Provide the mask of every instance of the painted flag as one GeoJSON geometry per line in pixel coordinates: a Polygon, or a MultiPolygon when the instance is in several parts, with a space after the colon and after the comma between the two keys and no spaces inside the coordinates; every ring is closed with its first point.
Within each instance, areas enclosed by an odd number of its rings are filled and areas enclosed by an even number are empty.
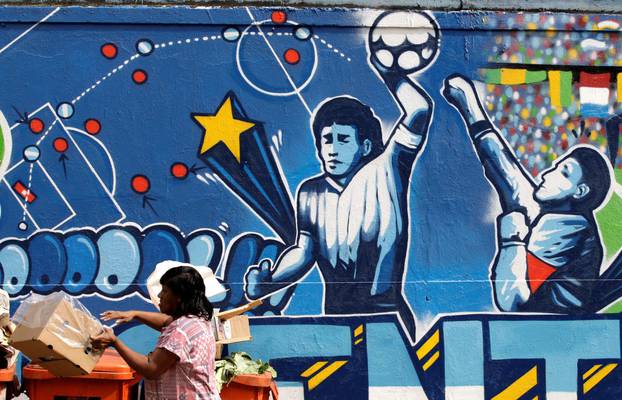
{"type": "Polygon", "coordinates": [[[579,92],[580,92],[581,114],[585,117],[595,117],[604,118],[608,116],[610,84],[610,73],[591,74],[584,72],[580,72],[580,77],[579,81],[580,85],[579,92]]]}
{"type": "Polygon", "coordinates": [[[486,83],[491,84],[516,85],[519,84],[528,84],[541,82],[545,80],[547,75],[545,71],[535,71],[523,69],[505,68],[498,69],[484,69],[484,75],[486,83]]]}
{"type": "Polygon", "coordinates": [[[296,236],[296,226],[294,209],[288,187],[282,174],[279,162],[271,148],[262,123],[249,119],[233,92],[229,92],[214,114],[204,114],[194,113],[190,116],[204,130],[202,143],[197,156],[214,171],[227,188],[250,208],[287,244],[295,243],[296,236]]]}
{"type": "Polygon", "coordinates": [[[33,203],[36,200],[37,196],[28,188],[20,181],[17,181],[13,186],[13,188],[17,194],[21,196],[25,201],[29,203],[33,203]]]}
{"type": "Polygon", "coordinates": [[[563,107],[567,107],[571,105],[572,101],[572,72],[568,71],[548,71],[549,85],[549,91],[551,99],[551,105],[555,107],[559,111],[563,107]]]}

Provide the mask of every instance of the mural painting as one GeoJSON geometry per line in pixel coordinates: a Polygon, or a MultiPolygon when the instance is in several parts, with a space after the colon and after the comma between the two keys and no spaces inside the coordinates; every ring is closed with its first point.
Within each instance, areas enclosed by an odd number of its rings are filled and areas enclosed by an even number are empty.
{"type": "MultiPolygon", "coordinates": [[[[610,399],[619,394],[622,380],[620,322],[622,290],[622,171],[620,140],[622,89],[620,18],[606,15],[442,12],[320,9],[222,8],[4,8],[0,33],[1,130],[0,241],[0,280],[17,304],[31,293],[66,292],[80,299],[94,314],[109,309],[152,309],[145,283],[157,263],[166,259],[211,267],[228,290],[214,305],[227,309],[261,297],[265,304],[251,311],[253,342],[228,346],[271,362],[276,369],[283,399],[610,399]]],[[[142,352],[152,348],[157,334],[135,324],[118,328],[123,340],[142,352]]]]}

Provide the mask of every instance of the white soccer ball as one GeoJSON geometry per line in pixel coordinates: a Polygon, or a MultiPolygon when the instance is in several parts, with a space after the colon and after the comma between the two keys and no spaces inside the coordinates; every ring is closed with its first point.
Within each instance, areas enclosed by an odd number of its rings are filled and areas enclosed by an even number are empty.
{"type": "Polygon", "coordinates": [[[388,70],[397,70],[403,73],[410,74],[423,70],[433,62],[437,54],[440,43],[440,31],[436,22],[429,14],[416,12],[388,12],[379,16],[370,30],[369,39],[369,47],[373,60],[388,70]]]}

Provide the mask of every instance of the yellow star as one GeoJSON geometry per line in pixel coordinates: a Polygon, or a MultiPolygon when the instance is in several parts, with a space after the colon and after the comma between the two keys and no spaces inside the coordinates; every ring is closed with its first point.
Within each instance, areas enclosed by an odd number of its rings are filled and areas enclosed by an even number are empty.
{"type": "Polygon", "coordinates": [[[248,121],[235,119],[233,115],[232,102],[232,98],[228,97],[217,111],[215,115],[193,115],[193,117],[205,130],[200,153],[203,154],[220,142],[224,143],[229,150],[234,156],[239,163],[240,161],[240,135],[256,125],[248,121]]]}

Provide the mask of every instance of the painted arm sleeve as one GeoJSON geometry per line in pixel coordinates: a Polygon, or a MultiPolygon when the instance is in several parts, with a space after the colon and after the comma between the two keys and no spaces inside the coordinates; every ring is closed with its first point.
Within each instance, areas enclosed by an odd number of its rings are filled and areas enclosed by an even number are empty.
{"type": "Polygon", "coordinates": [[[426,140],[433,112],[433,101],[425,91],[416,83],[407,78],[401,78],[397,84],[388,84],[403,113],[400,123],[392,134],[385,150],[386,156],[390,159],[390,163],[398,173],[400,181],[406,184],[409,179],[412,168],[417,157],[426,140]]]}
{"type": "Polygon", "coordinates": [[[499,196],[502,208],[504,213],[515,211],[525,212],[529,220],[533,221],[539,213],[539,206],[534,197],[535,184],[520,164],[516,157],[498,131],[493,128],[489,128],[472,135],[473,142],[487,178],[491,183],[499,196]]]}
{"type": "Polygon", "coordinates": [[[303,277],[311,268],[314,265],[315,259],[313,255],[313,244],[312,239],[308,234],[300,233],[296,245],[290,247],[283,252],[277,261],[272,274],[272,282],[280,285],[279,289],[295,283],[303,277]]]}
{"type": "Polygon", "coordinates": [[[495,302],[500,310],[505,311],[517,311],[518,307],[528,301],[530,294],[527,278],[527,257],[525,245],[521,243],[511,243],[502,246],[498,253],[493,266],[492,276],[494,287],[495,302]]]}
{"type": "Polygon", "coordinates": [[[311,268],[315,262],[312,232],[314,231],[313,226],[313,215],[315,199],[313,188],[307,184],[303,184],[298,192],[297,205],[297,225],[298,235],[296,244],[288,248],[281,254],[276,263],[272,273],[272,282],[279,284],[279,289],[294,283],[304,276],[311,268]]]}

